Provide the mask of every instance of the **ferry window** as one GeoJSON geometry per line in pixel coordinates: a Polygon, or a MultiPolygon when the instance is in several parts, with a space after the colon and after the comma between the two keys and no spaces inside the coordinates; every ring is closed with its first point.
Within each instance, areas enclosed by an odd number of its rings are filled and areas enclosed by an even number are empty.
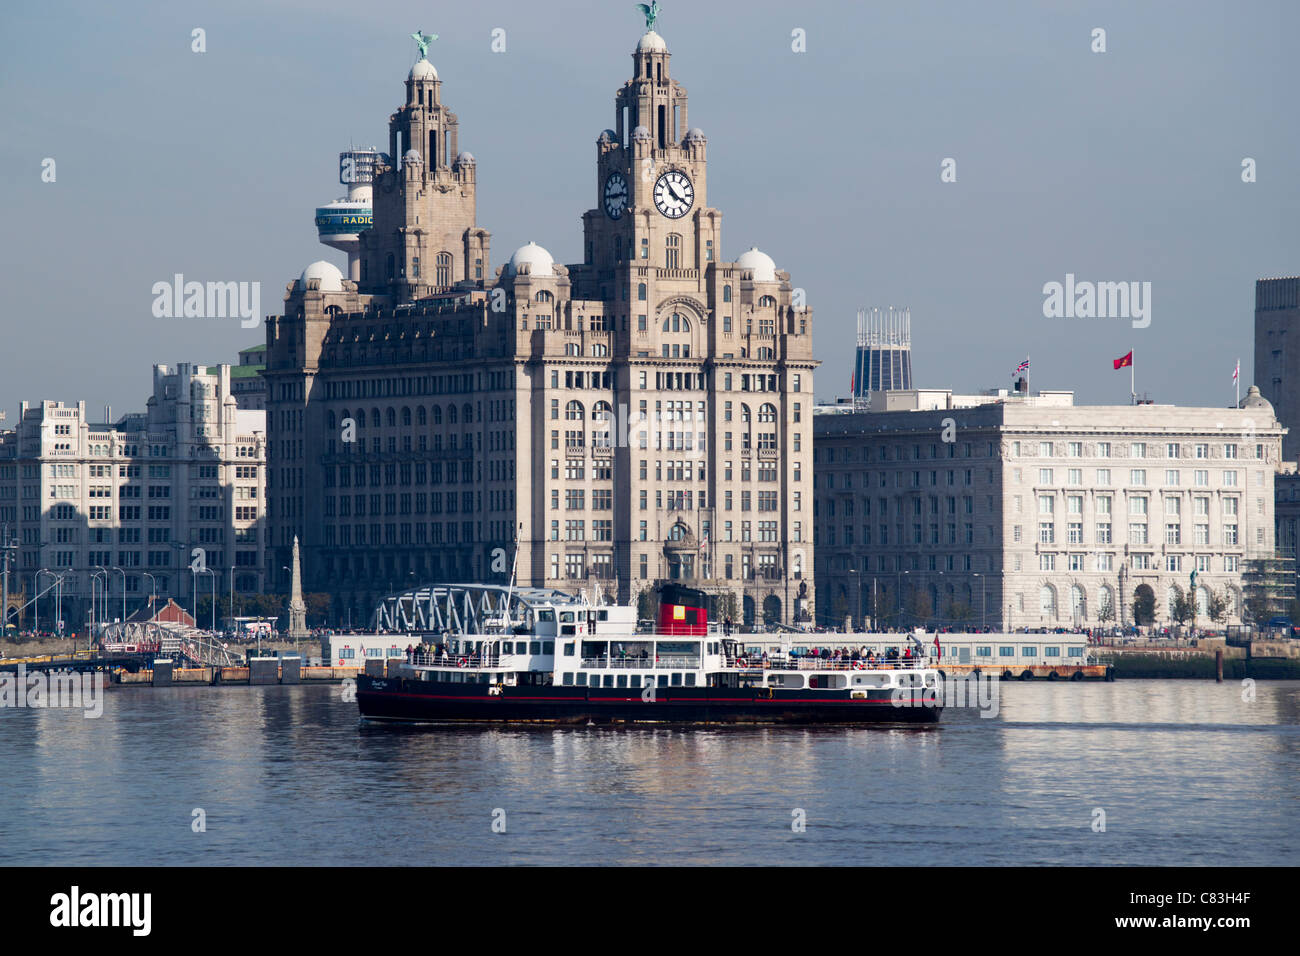
{"type": "Polygon", "coordinates": [[[682,676],[680,672],[675,672],[671,675],[672,677],[672,686],[682,686],[682,676]]]}
{"type": "Polygon", "coordinates": [[[544,622],[555,623],[555,612],[551,609],[542,609],[537,612],[537,620],[540,622],[544,622]]]}
{"type": "Polygon", "coordinates": [[[564,656],[573,656],[575,652],[575,642],[566,642],[564,645],[564,656]]]}
{"type": "Polygon", "coordinates": [[[614,685],[614,675],[604,675],[603,682],[603,686],[607,688],[612,688],[614,685]]]}
{"type": "Polygon", "coordinates": [[[565,686],[573,686],[573,673],[567,672],[562,674],[562,684],[565,686]]]}
{"type": "Polygon", "coordinates": [[[533,654],[541,654],[541,641],[532,641],[528,643],[528,653],[533,654]]]}
{"type": "Polygon", "coordinates": [[[597,612],[597,621],[608,621],[608,610],[601,610],[597,612]]]}
{"type": "Polygon", "coordinates": [[[661,674],[657,676],[657,680],[658,686],[663,687],[668,687],[669,678],[667,674],[661,674]]]}
{"type": "Polygon", "coordinates": [[[1060,657],[1060,647],[1050,646],[1045,648],[1045,656],[1056,657],[1060,657]]]}
{"type": "Polygon", "coordinates": [[[992,650],[991,646],[976,646],[976,657],[992,657],[992,650]]]}
{"type": "Polygon", "coordinates": [[[1073,646],[1068,649],[1068,655],[1071,657],[1083,657],[1083,647],[1073,646]]]}
{"type": "Polygon", "coordinates": [[[685,676],[685,682],[686,686],[695,686],[696,680],[696,673],[687,673],[685,676]]]}
{"type": "Polygon", "coordinates": [[[617,686],[620,688],[625,688],[628,686],[627,681],[627,675],[617,675],[617,686]]]}
{"type": "Polygon", "coordinates": [[[641,687],[641,675],[634,674],[630,676],[630,687],[635,689],[641,687]]]}
{"type": "Polygon", "coordinates": [[[1013,646],[999,646],[999,656],[1004,657],[1014,657],[1015,649],[1013,646]]]}
{"type": "Polygon", "coordinates": [[[542,644],[542,653],[546,655],[554,655],[554,641],[544,641],[542,644]]]}
{"type": "Polygon", "coordinates": [[[1022,657],[1032,657],[1036,656],[1036,649],[1032,647],[1022,647],[1022,657]]]}
{"type": "Polygon", "coordinates": [[[576,676],[577,676],[577,686],[587,686],[587,674],[583,672],[579,672],[576,676]]]}
{"type": "Polygon", "coordinates": [[[572,623],[575,619],[574,612],[570,611],[561,612],[560,619],[561,623],[572,623]]]}

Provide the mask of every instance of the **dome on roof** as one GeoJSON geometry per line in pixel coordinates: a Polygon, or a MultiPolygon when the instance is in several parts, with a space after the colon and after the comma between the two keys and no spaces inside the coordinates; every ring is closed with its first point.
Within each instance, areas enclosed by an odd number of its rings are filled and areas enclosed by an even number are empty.
{"type": "Polygon", "coordinates": [[[506,275],[513,276],[517,273],[520,266],[527,264],[530,268],[530,274],[534,276],[554,276],[553,266],[554,260],[550,253],[544,248],[531,241],[527,244],[517,249],[510,259],[505,270],[506,275]]]}
{"type": "Polygon", "coordinates": [[[1243,409],[1259,409],[1262,411],[1266,411],[1269,416],[1273,416],[1274,412],[1273,406],[1267,399],[1263,397],[1257,385],[1252,385],[1248,387],[1247,395],[1241,401],[1239,407],[1243,409]]]}
{"type": "Polygon", "coordinates": [[[667,53],[668,49],[665,40],[657,32],[650,30],[643,35],[637,45],[637,52],[648,52],[667,53]]]}
{"type": "Polygon", "coordinates": [[[701,142],[706,141],[705,135],[701,129],[697,127],[689,130],[685,138],[686,142],[701,142]]]}
{"type": "Polygon", "coordinates": [[[457,165],[476,165],[475,157],[468,151],[461,151],[457,156],[455,161],[457,165]]]}
{"type": "Polygon", "coordinates": [[[408,76],[408,80],[438,80],[438,75],[436,69],[426,58],[422,58],[413,65],[408,76]]]}
{"type": "Polygon", "coordinates": [[[606,129],[598,136],[597,143],[616,142],[617,140],[617,134],[614,130],[606,129]]]}
{"type": "Polygon", "coordinates": [[[413,163],[417,164],[422,163],[422,158],[420,154],[416,149],[412,148],[407,150],[403,155],[403,164],[409,164],[413,163]]]}
{"type": "Polygon", "coordinates": [[[743,270],[752,271],[754,281],[768,282],[776,280],[776,267],[773,259],[755,247],[751,247],[736,260],[736,265],[743,270]]]}
{"type": "Polygon", "coordinates": [[[297,289],[306,290],[309,280],[319,280],[319,290],[323,292],[343,292],[342,282],[343,276],[340,270],[330,262],[323,260],[319,260],[310,264],[301,274],[297,282],[297,289]]]}
{"type": "Polygon", "coordinates": [[[651,140],[651,135],[647,127],[638,125],[633,131],[632,136],[634,140],[651,140]]]}

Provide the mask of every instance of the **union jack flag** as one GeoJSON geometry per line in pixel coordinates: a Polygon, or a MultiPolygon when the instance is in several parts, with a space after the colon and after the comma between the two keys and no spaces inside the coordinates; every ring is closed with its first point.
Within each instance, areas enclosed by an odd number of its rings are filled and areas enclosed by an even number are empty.
{"type": "Polygon", "coordinates": [[[1028,358],[1016,367],[1016,373],[1027,371],[1030,367],[1030,362],[1028,358]]]}

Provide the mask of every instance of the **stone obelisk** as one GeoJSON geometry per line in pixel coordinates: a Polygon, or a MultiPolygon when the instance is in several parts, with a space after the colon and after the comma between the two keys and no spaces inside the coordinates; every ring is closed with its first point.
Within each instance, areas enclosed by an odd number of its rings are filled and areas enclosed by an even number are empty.
{"type": "Polygon", "coordinates": [[[300,558],[298,538],[295,534],[293,542],[291,595],[289,606],[289,618],[288,637],[296,641],[306,639],[309,635],[307,630],[305,617],[306,613],[305,603],[302,596],[300,558]]]}

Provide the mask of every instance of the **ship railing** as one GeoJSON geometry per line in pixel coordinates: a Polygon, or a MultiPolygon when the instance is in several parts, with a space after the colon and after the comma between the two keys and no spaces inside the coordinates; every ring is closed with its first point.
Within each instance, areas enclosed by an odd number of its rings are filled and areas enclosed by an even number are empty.
{"type": "Polygon", "coordinates": [[[500,666],[501,654],[496,654],[415,653],[408,662],[414,665],[459,668],[488,668],[500,666]]]}
{"type": "Polygon", "coordinates": [[[797,657],[793,658],[771,657],[765,660],[752,657],[726,658],[727,667],[754,670],[806,671],[889,670],[916,670],[932,666],[930,661],[924,658],[874,659],[828,659],[797,657]]]}
{"type": "Polygon", "coordinates": [[[670,655],[670,656],[661,655],[657,658],[634,656],[625,657],[617,656],[606,656],[582,659],[581,668],[590,669],[699,669],[701,665],[700,657],[670,655]]]}

